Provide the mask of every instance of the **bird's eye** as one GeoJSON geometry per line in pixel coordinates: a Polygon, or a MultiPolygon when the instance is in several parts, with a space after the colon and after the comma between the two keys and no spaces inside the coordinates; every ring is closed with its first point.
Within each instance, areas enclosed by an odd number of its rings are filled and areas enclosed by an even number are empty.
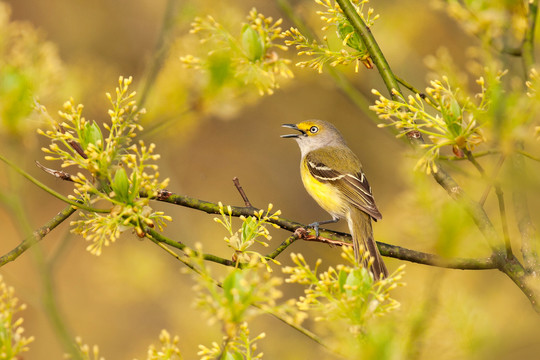
{"type": "Polygon", "coordinates": [[[312,134],[313,132],[313,134],[318,132],[319,130],[320,129],[316,126],[312,126],[309,130],[312,134]]]}

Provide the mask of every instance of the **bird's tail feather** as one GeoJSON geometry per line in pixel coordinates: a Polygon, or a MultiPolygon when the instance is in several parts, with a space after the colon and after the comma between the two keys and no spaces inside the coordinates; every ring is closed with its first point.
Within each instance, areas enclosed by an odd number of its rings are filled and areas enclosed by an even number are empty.
{"type": "Polygon", "coordinates": [[[358,209],[354,209],[349,212],[347,219],[353,242],[355,258],[358,263],[362,263],[364,267],[369,268],[369,264],[372,260],[371,269],[375,280],[388,276],[388,271],[384,262],[378,250],[377,245],[374,239],[372,230],[371,217],[364,212],[358,209]],[[364,256],[364,252],[369,253],[369,256],[364,256]]]}

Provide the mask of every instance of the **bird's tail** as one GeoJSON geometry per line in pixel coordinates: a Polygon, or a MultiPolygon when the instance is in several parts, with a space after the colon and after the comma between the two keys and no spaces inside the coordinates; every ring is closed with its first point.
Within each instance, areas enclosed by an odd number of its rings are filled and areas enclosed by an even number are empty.
{"type": "Polygon", "coordinates": [[[376,242],[374,240],[370,215],[358,209],[354,208],[348,214],[347,219],[353,242],[355,258],[358,263],[362,263],[367,269],[371,257],[373,260],[371,270],[375,280],[388,276],[388,271],[382,258],[378,250],[376,242]],[[364,251],[360,250],[363,246],[364,251]],[[364,254],[365,251],[369,254],[364,254]]]}

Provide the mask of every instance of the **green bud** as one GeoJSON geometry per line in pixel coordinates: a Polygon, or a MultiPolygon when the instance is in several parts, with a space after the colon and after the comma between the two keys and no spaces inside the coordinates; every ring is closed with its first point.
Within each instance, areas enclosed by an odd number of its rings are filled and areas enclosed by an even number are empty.
{"type": "Polygon", "coordinates": [[[31,112],[32,106],[33,93],[35,85],[32,82],[19,68],[2,64],[0,80],[0,96],[2,100],[0,110],[0,120],[10,133],[14,135],[24,135],[24,121],[26,117],[31,112]]]}
{"type": "Polygon", "coordinates": [[[256,232],[257,226],[257,220],[254,218],[250,216],[250,217],[246,218],[243,223],[242,226],[242,242],[244,242],[248,241],[252,239],[255,232],[256,232]]]}
{"type": "Polygon", "coordinates": [[[339,271],[338,276],[338,283],[340,291],[340,292],[344,292],[345,291],[344,286],[347,282],[348,273],[344,271],[339,271]]]}
{"type": "Polygon", "coordinates": [[[102,145],[103,143],[103,137],[101,131],[99,127],[95,121],[91,122],[93,123],[87,122],[82,130],[81,139],[81,145],[85,151],[89,144],[93,144],[97,146],[98,142],[102,145]]]}
{"type": "Polygon", "coordinates": [[[134,171],[133,174],[132,178],[132,182],[131,186],[129,190],[128,199],[128,203],[133,203],[133,202],[138,195],[139,193],[139,180],[138,182],[137,172],[134,171]]]}
{"type": "Polygon", "coordinates": [[[126,202],[129,200],[129,189],[130,185],[128,179],[125,169],[122,167],[116,171],[112,185],[112,189],[116,195],[116,199],[126,202]]]}
{"type": "Polygon", "coordinates": [[[239,269],[235,269],[231,272],[230,272],[224,280],[222,285],[223,287],[225,297],[229,304],[243,304],[249,296],[250,290],[250,286],[246,286],[242,281],[245,273],[239,269]]]}
{"type": "Polygon", "coordinates": [[[250,61],[256,61],[262,58],[264,54],[264,45],[260,36],[258,32],[249,25],[245,23],[242,30],[242,46],[244,51],[246,55],[250,61]]]}
{"type": "Polygon", "coordinates": [[[450,132],[455,136],[459,136],[463,130],[461,125],[462,121],[462,115],[461,108],[458,102],[452,95],[451,97],[444,97],[442,107],[441,105],[441,110],[443,118],[450,132]]]}
{"type": "Polygon", "coordinates": [[[225,360],[241,360],[245,358],[243,354],[237,351],[231,350],[229,349],[225,351],[221,358],[225,360]]]}
{"type": "Polygon", "coordinates": [[[451,98],[449,109],[450,107],[450,111],[453,117],[457,119],[461,117],[461,108],[457,100],[453,97],[451,98]]]}

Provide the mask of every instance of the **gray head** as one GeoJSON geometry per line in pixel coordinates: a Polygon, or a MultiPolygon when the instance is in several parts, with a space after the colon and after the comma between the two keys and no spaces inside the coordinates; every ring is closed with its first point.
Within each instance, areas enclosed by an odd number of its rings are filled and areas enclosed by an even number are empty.
{"type": "Polygon", "coordinates": [[[333,124],[322,120],[308,120],[295,124],[283,124],[282,126],[299,131],[298,134],[281,135],[282,138],[294,138],[297,142],[300,148],[303,157],[304,156],[311,151],[326,146],[331,146],[336,147],[347,146],[341,134],[333,124]]]}

